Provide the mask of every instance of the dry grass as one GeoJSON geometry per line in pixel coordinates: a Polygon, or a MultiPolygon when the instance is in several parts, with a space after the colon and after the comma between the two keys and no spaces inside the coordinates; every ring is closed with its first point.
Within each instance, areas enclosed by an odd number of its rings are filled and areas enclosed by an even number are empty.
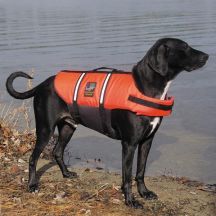
{"type": "MultiPolygon", "coordinates": [[[[0,106],[0,158],[8,158],[19,157],[24,154],[31,150],[35,142],[35,130],[32,126],[32,122],[30,113],[32,108],[32,99],[24,100],[20,104],[15,102],[14,98],[11,98],[12,103],[6,104],[1,102],[4,95],[1,93],[0,106]]],[[[32,88],[32,81],[28,80],[26,86],[27,91],[32,88]]],[[[32,77],[35,71],[33,70],[29,73],[32,77]]]]}
{"type": "MultiPolygon", "coordinates": [[[[30,114],[32,107],[32,99],[24,100],[22,102],[19,106],[15,103],[13,98],[12,101],[8,104],[2,103],[0,100],[0,122],[1,126],[6,127],[8,127],[23,133],[27,133],[32,132],[32,121],[30,115],[30,114]]],[[[26,90],[28,90],[32,88],[32,80],[28,80],[26,90]]],[[[35,72],[34,72],[33,68],[32,71],[28,75],[33,76],[35,72]]],[[[1,95],[2,98],[5,95],[1,95]]]]}
{"type": "MultiPolygon", "coordinates": [[[[11,98],[11,102],[8,104],[2,103],[4,94],[0,94],[0,159],[5,157],[9,158],[16,157],[21,157],[32,149],[35,143],[36,138],[35,135],[35,128],[32,119],[33,116],[31,115],[32,109],[32,99],[23,100],[20,104],[19,101],[16,104],[15,99],[11,98]]],[[[41,156],[43,158],[52,159],[52,150],[56,142],[56,136],[54,136],[44,150],[41,156]]],[[[33,88],[32,82],[33,81],[29,79],[26,84],[26,90],[29,90],[33,88]]],[[[35,72],[33,70],[28,74],[33,77],[35,72]]]]}

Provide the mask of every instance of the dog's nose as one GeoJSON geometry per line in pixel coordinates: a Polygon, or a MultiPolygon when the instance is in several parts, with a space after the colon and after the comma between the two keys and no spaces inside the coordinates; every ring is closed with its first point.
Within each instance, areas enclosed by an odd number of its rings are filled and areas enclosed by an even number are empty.
{"type": "Polygon", "coordinates": [[[209,55],[205,53],[201,56],[200,60],[201,58],[201,61],[207,61],[209,57],[209,55]]]}

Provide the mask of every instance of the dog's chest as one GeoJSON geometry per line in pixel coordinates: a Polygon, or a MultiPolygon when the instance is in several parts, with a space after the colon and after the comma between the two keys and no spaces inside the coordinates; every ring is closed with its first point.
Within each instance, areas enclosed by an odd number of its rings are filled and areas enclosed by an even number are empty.
{"type": "MultiPolygon", "coordinates": [[[[154,117],[152,121],[151,120],[150,124],[152,128],[148,136],[149,136],[154,132],[161,120],[161,117],[154,117]]],[[[163,92],[160,98],[162,100],[164,100],[168,91],[169,88],[172,81],[169,81],[165,87],[163,92]]]]}

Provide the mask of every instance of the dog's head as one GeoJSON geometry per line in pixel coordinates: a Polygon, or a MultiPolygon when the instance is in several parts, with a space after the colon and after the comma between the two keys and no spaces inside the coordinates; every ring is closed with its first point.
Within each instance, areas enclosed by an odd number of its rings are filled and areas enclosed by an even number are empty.
{"type": "Polygon", "coordinates": [[[159,74],[164,77],[169,76],[174,77],[180,72],[184,70],[189,72],[204,66],[208,58],[208,54],[192,48],[185,42],[181,40],[173,38],[165,38],[163,39],[159,39],[147,53],[147,54],[144,59],[145,59],[145,63],[147,63],[150,68],[155,72],[159,74]]]}

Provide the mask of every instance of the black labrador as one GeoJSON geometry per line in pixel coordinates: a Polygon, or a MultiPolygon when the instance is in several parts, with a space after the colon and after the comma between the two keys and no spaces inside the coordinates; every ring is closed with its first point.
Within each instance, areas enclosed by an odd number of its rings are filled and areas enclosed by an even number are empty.
{"type": "MultiPolygon", "coordinates": [[[[34,88],[26,92],[20,93],[14,90],[12,83],[16,77],[24,77],[32,80],[30,76],[22,72],[14,72],[8,78],[6,84],[7,89],[10,95],[18,99],[26,99],[34,96],[34,106],[36,125],[36,133],[37,139],[35,147],[29,161],[29,181],[28,186],[30,191],[32,192],[38,189],[38,182],[36,178],[36,168],[37,162],[42,151],[47,144],[57,125],[59,132],[59,138],[53,152],[55,158],[62,172],[63,177],[70,178],[77,177],[77,174],[68,170],[63,161],[63,153],[66,146],[75,131],[74,121],[66,103],[55,93],[53,82],[55,75],[49,78],[34,88]]],[[[145,95],[154,98],[159,98],[163,99],[166,93],[171,80],[173,80],[181,71],[185,71],[189,72],[204,66],[208,58],[208,54],[192,48],[185,42],[181,40],[173,38],[164,38],[158,40],[147,53],[142,60],[133,67],[132,74],[138,90],[145,95]]],[[[148,199],[154,199],[158,196],[153,192],[147,189],[144,180],[144,176],[147,158],[151,147],[154,136],[161,123],[162,117],[156,117],[138,116],[132,112],[125,110],[112,110],[110,118],[113,128],[119,132],[122,143],[122,190],[124,194],[126,205],[136,208],[142,208],[142,206],[134,197],[132,193],[132,165],[135,151],[138,145],[138,152],[136,178],[138,191],[141,197],[148,199]]]]}

